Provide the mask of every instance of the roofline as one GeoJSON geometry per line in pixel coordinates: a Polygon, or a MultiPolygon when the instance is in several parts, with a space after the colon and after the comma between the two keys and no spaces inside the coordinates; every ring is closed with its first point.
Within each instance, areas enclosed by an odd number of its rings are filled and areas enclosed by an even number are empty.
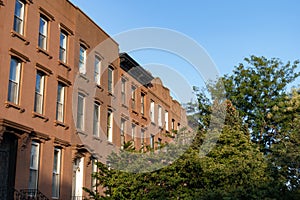
{"type": "Polygon", "coordinates": [[[136,67],[137,67],[142,70],[142,72],[146,75],[151,78],[152,81],[154,78],[151,73],[150,73],[146,70],[136,61],[129,55],[125,52],[121,52],[123,53],[119,53],[119,57],[121,58],[122,57],[126,57],[124,58],[128,60],[136,67]]]}

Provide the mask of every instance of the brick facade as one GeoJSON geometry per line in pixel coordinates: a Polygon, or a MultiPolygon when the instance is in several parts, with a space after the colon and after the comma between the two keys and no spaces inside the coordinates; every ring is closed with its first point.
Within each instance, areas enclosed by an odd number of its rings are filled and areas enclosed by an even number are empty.
{"type": "Polygon", "coordinates": [[[91,175],[95,159],[106,163],[106,155],[121,148],[123,142],[133,141],[137,150],[142,149],[146,152],[146,146],[153,142],[153,148],[157,148],[158,142],[171,141],[174,136],[173,130],[177,130],[186,124],[185,111],[177,101],[171,98],[169,89],[164,86],[159,78],[155,78],[126,53],[119,53],[118,44],[83,12],[67,0],[1,0],[0,5],[0,19],[0,35],[1,40],[0,57],[0,84],[1,88],[0,99],[0,152],[0,199],[12,199],[13,194],[38,195],[37,190],[33,192],[26,189],[36,189],[49,199],[71,199],[75,196],[85,196],[84,192],[77,188],[86,187],[91,188],[92,181],[91,175]],[[98,107],[98,120],[95,120],[95,111],[98,107]],[[132,126],[135,126],[135,135],[132,139],[132,126]],[[82,106],[78,106],[79,102],[83,102],[82,106]],[[143,141],[141,137],[142,131],[144,135],[143,141]],[[11,193],[13,187],[17,191],[11,193]],[[162,111],[159,115],[159,106],[162,111]],[[124,122],[123,132],[121,126],[124,122]],[[81,183],[76,185],[79,179],[81,183]],[[99,71],[95,70],[99,66],[99,71]]]}

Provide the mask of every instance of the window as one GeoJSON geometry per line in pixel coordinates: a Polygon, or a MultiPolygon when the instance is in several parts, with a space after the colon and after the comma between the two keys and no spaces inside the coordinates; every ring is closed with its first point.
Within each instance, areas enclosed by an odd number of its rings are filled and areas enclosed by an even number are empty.
{"type": "Polygon", "coordinates": [[[80,199],[81,199],[83,191],[83,187],[84,173],[84,157],[77,157],[73,162],[73,177],[72,194],[73,198],[71,199],[76,199],[80,197],[80,199]]]}
{"type": "Polygon", "coordinates": [[[100,59],[96,56],[95,58],[94,69],[94,79],[96,84],[99,85],[100,85],[100,67],[101,63],[100,59]]]}
{"type": "Polygon", "coordinates": [[[42,49],[46,50],[47,48],[47,43],[48,27],[48,21],[45,17],[41,16],[40,17],[39,34],[38,46],[42,49]]]}
{"type": "Polygon", "coordinates": [[[141,129],[141,147],[143,151],[144,145],[145,131],[144,129],[143,129],[141,129]]]}
{"type": "Polygon", "coordinates": [[[132,124],[132,128],[131,132],[132,144],[134,148],[135,145],[135,137],[136,125],[134,124],[132,124]]]}
{"type": "Polygon", "coordinates": [[[108,110],[107,119],[107,137],[109,142],[112,142],[112,130],[113,120],[113,116],[112,116],[113,114],[111,110],[108,110]]]}
{"type": "Polygon", "coordinates": [[[93,125],[93,134],[94,136],[99,137],[100,119],[100,106],[99,104],[95,102],[94,105],[94,110],[93,125]]]}
{"type": "Polygon", "coordinates": [[[21,63],[21,61],[20,60],[15,58],[11,58],[10,67],[9,85],[8,88],[8,101],[12,102],[13,103],[18,104],[19,98],[20,79],[21,63]]]}
{"type": "Polygon", "coordinates": [[[141,93],[141,114],[144,115],[145,111],[145,94],[143,93],[141,93]]]}
{"type": "Polygon", "coordinates": [[[172,122],[171,126],[172,130],[175,130],[175,120],[173,119],[172,118],[172,122]]]}
{"type": "MultiPolygon", "coordinates": [[[[98,171],[97,162],[99,162],[95,159],[93,159],[92,162],[92,175],[95,175],[98,171]]],[[[92,176],[92,181],[91,185],[92,187],[92,191],[96,192],[97,190],[97,178],[92,176]]]]}
{"type": "Polygon", "coordinates": [[[113,70],[115,70],[111,67],[109,67],[108,70],[108,92],[113,93],[113,70]]]}
{"type": "Polygon", "coordinates": [[[154,114],[155,105],[153,100],[151,100],[150,105],[150,114],[151,122],[153,122],[154,124],[155,120],[154,116],[155,112],[154,114]]]}
{"type": "Polygon", "coordinates": [[[56,120],[57,120],[61,122],[65,121],[64,120],[64,111],[65,91],[65,87],[62,83],[58,82],[57,96],[57,100],[56,115],[56,120]]]}
{"type": "Polygon", "coordinates": [[[150,140],[150,148],[153,149],[154,149],[154,137],[156,137],[152,134],[151,133],[150,140]]]}
{"type": "Polygon", "coordinates": [[[158,107],[158,124],[161,128],[162,126],[162,109],[160,105],[158,107]]]}
{"type": "Polygon", "coordinates": [[[121,136],[121,149],[124,149],[125,137],[125,118],[124,120],[122,117],[120,126],[121,136]]]}
{"type": "Polygon", "coordinates": [[[126,105],[126,80],[127,79],[123,78],[121,80],[121,100],[123,105],[126,105]]]}
{"type": "Polygon", "coordinates": [[[169,130],[169,121],[168,123],[169,119],[168,111],[165,111],[165,130],[169,131],[167,130],[169,130]]]}
{"type": "Polygon", "coordinates": [[[34,110],[36,113],[43,114],[43,110],[44,94],[45,78],[45,74],[39,71],[37,71],[36,78],[35,96],[34,110]]]}
{"type": "Polygon", "coordinates": [[[79,71],[81,74],[85,74],[86,72],[86,48],[84,46],[80,45],[79,61],[79,71]]]}
{"type": "Polygon", "coordinates": [[[136,102],[136,96],[135,98],[136,94],[135,96],[136,89],[136,88],[137,87],[133,86],[131,88],[131,96],[132,108],[134,111],[136,102]]]}
{"type": "Polygon", "coordinates": [[[84,130],[84,102],[85,96],[83,94],[79,93],[78,96],[77,114],[77,128],[80,130],[84,130]]]}
{"type": "Polygon", "coordinates": [[[59,57],[60,61],[64,62],[65,64],[67,61],[67,44],[68,36],[65,32],[61,30],[60,35],[60,46],[59,57]]]}
{"type": "Polygon", "coordinates": [[[159,150],[161,148],[161,144],[162,140],[161,138],[158,138],[157,147],[159,150]]]}
{"type": "Polygon", "coordinates": [[[32,142],[31,146],[30,163],[30,167],[29,184],[29,189],[36,189],[38,188],[38,184],[39,166],[39,143],[33,142],[32,142]]]}
{"type": "Polygon", "coordinates": [[[55,198],[59,198],[59,197],[60,189],[59,191],[60,185],[60,177],[61,159],[61,149],[55,148],[54,151],[53,165],[52,186],[52,197],[55,198]]]}
{"type": "Polygon", "coordinates": [[[179,122],[177,125],[177,130],[180,130],[181,127],[179,126],[181,126],[179,122]]]}
{"type": "Polygon", "coordinates": [[[14,25],[13,27],[14,31],[22,35],[23,35],[24,29],[24,18],[25,8],[25,4],[20,0],[16,0],[15,6],[14,21],[14,25]]]}

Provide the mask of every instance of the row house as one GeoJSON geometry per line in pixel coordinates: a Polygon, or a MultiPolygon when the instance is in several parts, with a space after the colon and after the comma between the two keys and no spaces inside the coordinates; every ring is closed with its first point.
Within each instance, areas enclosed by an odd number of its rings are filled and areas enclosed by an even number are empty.
{"type": "Polygon", "coordinates": [[[171,98],[169,89],[164,87],[160,79],[154,77],[126,53],[119,53],[119,45],[80,9],[67,0],[1,0],[0,5],[0,19],[0,35],[1,40],[0,57],[0,103],[0,199],[12,199],[37,197],[47,199],[73,199],[79,200],[86,195],[82,189],[83,187],[99,190],[95,185],[96,181],[91,174],[97,171],[96,162],[106,162],[106,157],[113,151],[117,151],[124,148],[124,143],[130,141],[137,151],[144,152],[150,149],[158,149],[162,143],[172,141],[180,127],[186,125],[185,111],[177,101],[171,98]]]}

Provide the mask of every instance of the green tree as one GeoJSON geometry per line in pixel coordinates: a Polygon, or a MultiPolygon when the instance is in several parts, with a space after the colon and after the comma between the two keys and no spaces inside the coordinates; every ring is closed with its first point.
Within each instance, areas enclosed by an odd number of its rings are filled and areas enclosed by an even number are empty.
{"type": "Polygon", "coordinates": [[[276,117],[280,117],[282,124],[280,124],[282,133],[280,138],[277,139],[272,146],[271,151],[273,153],[268,156],[270,160],[272,172],[272,177],[274,177],[274,184],[278,189],[278,195],[286,196],[286,199],[300,199],[300,130],[300,97],[299,90],[292,90],[292,92],[285,100],[281,102],[277,105],[272,108],[271,114],[276,117]]]}
{"type": "MultiPolygon", "coordinates": [[[[178,145],[169,144],[167,149],[173,149],[165,152],[167,156],[159,153],[141,154],[127,154],[126,151],[122,151],[118,154],[112,154],[110,158],[110,162],[115,163],[116,168],[124,167],[125,169],[130,164],[130,170],[137,173],[130,173],[114,169],[108,170],[108,168],[101,164],[98,173],[101,185],[106,188],[106,192],[109,196],[101,197],[97,194],[91,193],[92,199],[181,199],[239,199],[243,198],[252,199],[262,199],[269,196],[266,185],[268,182],[268,177],[265,173],[266,165],[263,155],[256,146],[251,143],[248,130],[242,124],[238,113],[229,101],[221,103],[226,105],[226,115],[225,124],[222,130],[221,135],[215,147],[204,157],[199,157],[199,147],[206,138],[208,133],[205,128],[200,131],[198,137],[188,149],[184,144],[186,138],[182,138],[178,145]],[[151,164],[165,166],[158,170],[141,173],[147,166],[150,161],[151,164]],[[177,148],[182,148],[186,150],[184,154],[172,161],[171,157],[176,157],[177,148]],[[167,166],[164,164],[170,162],[167,166]]],[[[212,109],[222,109],[219,103],[214,103],[212,109]]],[[[213,131],[219,131],[218,128],[213,131]]]]}
{"type": "MultiPolygon", "coordinates": [[[[269,59],[262,57],[251,56],[250,58],[245,58],[245,64],[242,63],[235,67],[232,75],[227,75],[222,78],[221,79],[225,86],[227,98],[231,100],[233,104],[238,110],[245,123],[247,124],[251,133],[251,139],[255,142],[261,144],[261,150],[266,151],[272,143],[281,132],[279,124],[282,118],[276,118],[272,115],[270,113],[273,107],[284,101],[287,97],[286,89],[288,85],[292,83],[300,74],[295,72],[296,68],[298,67],[299,61],[292,63],[283,64],[279,59],[269,59]]],[[[220,89],[213,84],[208,89],[216,96],[220,89]]]]}

